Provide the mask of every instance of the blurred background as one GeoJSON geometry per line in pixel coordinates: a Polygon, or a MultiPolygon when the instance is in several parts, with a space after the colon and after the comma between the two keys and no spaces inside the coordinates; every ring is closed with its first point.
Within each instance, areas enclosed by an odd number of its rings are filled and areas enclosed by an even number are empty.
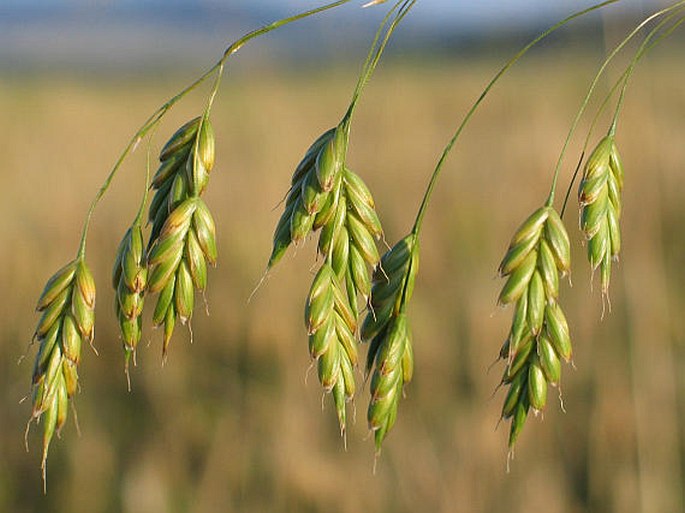
{"type": "MultiPolygon", "coordinates": [[[[0,328],[0,511],[25,512],[367,512],[683,512],[685,444],[684,233],[685,39],[677,32],[638,66],[617,133],[626,171],[623,254],[612,279],[611,310],[604,315],[576,227],[577,205],[572,197],[566,217],[574,248],[573,286],[563,285],[562,298],[574,342],[574,367],[565,366],[562,379],[564,414],[553,390],[543,418],[529,418],[507,473],[507,423],[496,428],[504,393],[495,391],[502,367],[490,369],[508,329],[512,312],[494,306],[502,282],[494,272],[519,222],[545,200],[558,154],[582,98],[603,57],[641,17],[664,3],[627,0],[566,28],[530,54],[494,89],[452,153],[426,219],[422,242],[422,266],[410,311],[415,339],[416,373],[374,472],[374,449],[365,422],[368,389],[359,393],[345,451],[329,398],[324,399],[314,374],[306,379],[309,362],[302,312],[315,260],[315,243],[290,251],[250,302],[246,300],[263,274],[281,201],[293,171],[309,144],[344,114],[370,39],[387,6],[361,10],[358,2],[283,29],[249,44],[230,63],[213,113],[218,159],[206,197],[218,224],[220,260],[206,294],[209,316],[199,304],[193,320],[194,344],[185,329],[176,329],[167,366],[161,367],[161,334],[147,328],[128,393],[109,280],[114,252],[137,207],[144,187],[145,152],[140,150],[127,161],[92,220],[88,259],[98,284],[96,344],[99,356],[84,348],[77,405],[81,436],[70,421],[50,449],[47,496],[42,494],[39,426],[29,433],[30,453],[24,450],[23,435],[31,406],[26,402],[35,347],[26,348],[36,323],[34,304],[48,276],[74,256],[87,206],[124,146],[146,117],[213,63],[232,40],[266,22],[318,3],[310,0],[38,1],[4,0],[0,5],[0,173],[4,200],[0,201],[0,288],[4,295],[0,328]]],[[[589,2],[528,0],[432,1],[420,2],[398,31],[356,111],[348,163],[372,187],[390,244],[409,231],[426,182],[446,142],[487,81],[516,50],[545,26],[589,2]]],[[[155,141],[155,153],[179,125],[202,112],[207,88],[182,101],[166,118],[155,141]]],[[[561,189],[567,188],[589,126],[590,116],[582,122],[561,174],[561,189]]],[[[633,44],[597,89],[600,100],[622,72],[634,50],[633,44]]],[[[602,117],[591,146],[609,125],[602,117]]]]}

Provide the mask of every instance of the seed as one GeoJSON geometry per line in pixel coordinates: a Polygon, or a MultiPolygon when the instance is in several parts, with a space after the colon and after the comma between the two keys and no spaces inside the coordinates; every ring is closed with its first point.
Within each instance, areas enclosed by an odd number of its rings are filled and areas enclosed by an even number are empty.
{"type": "MultiPolygon", "coordinates": [[[[337,277],[342,278],[347,270],[348,261],[351,265],[350,244],[350,238],[346,227],[342,226],[339,232],[333,242],[333,246],[331,256],[331,265],[337,277]]],[[[367,266],[363,262],[364,270],[367,266]]],[[[358,256],[358,251],[352,246],[355,250],[355,251],[358,256]]]]}
{"type": "Polygon", "coordinates": [[[510,346],[510,351],[512,355],[517,351],[519,344],[522,339],[523,335],[526,330],[531,331],[527,328],[528,302],[528,294],[523,294],[517,302],[508,339],[510,346]]]}
{"type": "Polygon", "coordinates": [[[186,263],[182,260],[179,265],[176,274],[176,281],[174,294],[175,300],[175,309],[178,319],[184,324],[189,321],[192,315],[194,304],[194,291],[192,279],[186,263]]]}
{"type": "Polygon", "coordinates": [[[546,300],[545,297],[545,290],[540,273],[536,270],[533,274],[528,287],[528,299],[527,318],[530,329],[533,335],[537,335],[540,331],[542,327],[546,300]]]}
{"type": "Polygon", "coordinates": [[[545,312],[545,321],[548,335],[551,342],[558,355],[566,361],[570,361],[572,354],[568,325],[565,317],[560,307],[555,302],[547,305],[545,312]]]}
{"type": "Polygon", "coordinates": [[[156,307],[153,316],[153,323],[157,326],[161,325],[165,320],[167,311],[174,297],[175,285],[176,280],[174,275],[161,291],[158,297],[156,307]]]}
{"type": "Polygon", "coordinates": [[[570,271],[571,262],[570,243],[567,232],[558,213],[552,209],[549,214],[548,219],[545,225],[545,239],[549,246],[552,252],[558,269],[562,276],[566,274],[570,271]]]}
{"type": "Polygon", "coordinates": [[[554,385],[558,384],[561,376],[561,363],[559,357],[554,349],[552,344],[548,337],[544,334],[543,334],[538,338],[537,347],[538,355],[541,367],[544,372],[546,380],[551,384],[554,385]]]}
{"type": "Polygon", "coordinates": [[[519,266],[510,274],[506,283],[502,290],[498,299],[498,303],[502,305],[510,303],[518,300],[528,287],[531,278],[536,267],[537,259],[537,251],[531,251],[519,266]]]}
{"type": "Polygon", "coordinates": [[[70,284],[76,272],[76,261],[72,261],[58,271],[50,278],[46,284],[37,304],[36,311],[44,311],[70,284]]]}
{"type": "Polygon", "coordinates": [[[510,247],[507,252],[498,269],[500,276],[505,276],[511,273],[514,269],[518,268],[530,253],[533,248],[535,248],[538,243],[538,238],[534,237],[529,237],[524,239],[520,242],[510,247]]]}
{"type": "Polygon", "coordinates": [[[322,190],[327,192],[333,189],[334,182],[342,170],[343,163],[347,147],[347,139],[344,128],[337,126],[332,137],[327,140],[318,154],[315,166],[316,175],[322,190]]]}
{"type": "Polygon", "coordinates": [[[205,290],[207,283],[207,268],[204,254],[200,246],[194,230],[190,230],[187,236],[186,245],[186,252],[184,257],[187,263],[195,287],[199,290],[205,290]]]}
{"type": "Polygon", "coordinates": [[[292,241],[290,233],[290,220],[295,204],[288,206],[279,221],[274,232],[273,241],[273,247],[267,267],[269,269],[275,266],[283,256],[290,245],[292,241]]]}
{"type": "Polygon", "coordinates": [[[309,351],[312,359],[316,359],[326,352],[332,343],[335,343],[335,337],[337,336],[335,319],[330,315],[324,322],[322,326],[309,336],[309,351]]]}
{"type": "Polygon", "coordinates": [[[538,269],[545,292],[545,296],[550,299],[557,299],[559,292],[559,275],[562,271],[558,267],[555,259],[549,245],[544,238],[542,239],[539,246],[538,269]]]}
{"type": "Polygon", "coordinates": [[[302,181],[301,190],[302,205],[308,214],[313,215],[320,211],[330,194],[322,189],[315,173],[308,173],[302,181]]]}
{"type": "Polygon", "coordinates": [[[510,246],[513,246],[523,241],[531,238],[536,239],[540,236],[543,226],[549,215],[549,208],[545,207],[541,207],[528,217],[517,230],[511,242],[510,246]]]}
{"type": "Polygon", "coordinates": [[[332,282],[334,274],[332,268],[327,265],[323,265],[315,278],[310,291],[305,310],[305,323],[309,334],[313,334],[321,327],[325,320],[331,316],[334,305],[334,301],[333,286],[332,282]]]}
{"type": "Polygon", "coordinates": [[[182,148],[188,145],[194,140],[202,118],[198,117],[185,124],[180,128],[172,136],[163,148],[160,154],[160,161],[165,161],[176,153],[182,148]]]}
{"type": "Polygon", "coordinates": [[[515,377],[528,363],[529,356],[532,354],[532,350],[534,346],[534,338],[530,331],[527,331],[525,336],[522,338],[510,364],[506,372],[506,376],[505,383],[510,383],[515,377]]]}
{"type": "Polygon", "coordinates": [[[165,287],[169,280],[175,273],[183,256],[182,245],[180,250],[175,253],[168,259],[154,266],[151,271],[148,282],[148,291],[151,293],[156,293],[165,287]]]}
{"type": "Polygon", "coordinates": [[[544,407],[546,403],[547,393],[547,382],[543,371],[537,358],[534,358],[528,368],[528,395],[530,406],[534,408],[534,410],[541,411],[544,407]]]}
{"type": "Polygon", "coordinates": [[[501,418],[506,419],[510,418],[514,414],[516,406],[519,402],[522,392],[522,391],[526,390],[527,380],[527,373],[518,373],[515,378],[511,381],[509,390],[506,397],[501,414],[501,418]]]}
{"type": "Polygon", "coordinates": [[[34,334],[34,338],[40,339],[44,337],[52,327],[58,320],[63,313],[65,306],[70,298],[71,292],[71,286],[70,286],[57,295],[53,301],[44,308],[36,330],[34,334]]]}
{"type": "Polygon", "coordinates": [[[360,254],[369,265],[374,266],[379,262],[380,258],[377,248],[372,235],[359,218],[357,218],[355,214],[348,212],[347,219],[347,228],[354,243],[360,254]]]}
{"type": "Polygon", "coordinates": [[[515,408],[511,424],[508,446],[513,448],[522,430],[525,423],[530,405],[528,404],[527,396],[521,398],[515,408]]]}

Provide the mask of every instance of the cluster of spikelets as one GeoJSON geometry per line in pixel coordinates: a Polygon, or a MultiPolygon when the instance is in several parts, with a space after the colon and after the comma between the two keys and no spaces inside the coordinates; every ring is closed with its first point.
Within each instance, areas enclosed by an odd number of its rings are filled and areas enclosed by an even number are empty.
{"type": "Polygon", "coordinates": [[[498,298],[499,305],[515,304],[513,319],[509,334],[500,352],[500,357],[506,361],[506,368],[501,383],[509,387],[501,414],[503,419],[511,419],[509,446],[513,447],[531,408],[536,414],[544,409],[547,399],[548,386],[559,386],[561,371],[561,359],[569,363],[572,353],[568,324],[558,301],[560,276],[566,275],[570,269],[570,244],[566,230],[557,212],[551,206],[544,206],[535,211],[517,230],[499,267],[499,275],[508,278],[498,298]]]}
{"type": "Polygon", "coordinates": [[[621,246],[620,219],[622,206],[623,168],[613,136],[609,135],[601,140],[587,161],[578,193],[578,199],[580,206],[580,225],[586,241],[588,257],[593,273],[599,266],[601,281],[601,289],[604,296],[608,298],[608,290],[610,282],[612,261],[617,261],[621,246]]]}
{"type": "Polygon", "coordinates": [[[194,307],[195,289],[204,291],[207,283],[207,264],[215,265],[217,256],[215,226],[211,213],[200,196],[205,189],[214,163],[214,136],[208,117],[199,117],[185,124],[167,141],[160,154],[160,165],[151,183],[156,192],[149,207],[149,220],[152,224],[151,234],[146,249],[140,224],[136,221],[125,235],[118,250],[113,270],[113,284],[117,291],[116,306],[127,364],[134,355],[141,336],[141,316],[145,293],[159,293],[152,320],[155,326],[164,325],[163,352],[165,357],[177,320],[184,324],[191,319],[194,307]]]}
{"type": "MultiPolygon", "coordinates": [[[[202,116],[186,124],[174,134],[164,147],[160,156],[161,164],[151,184],[156,191],[150,207],[151,235],[146,248],[140,220],[136,220],[127,231],[118,248],[111,281],[116,292],[116,312],[121,331],[127,373],[130,360],[135,361],[135,352],[142,333],[141,317],[146,292],[160,292],[153,318],[154,324],[165,326],[163,349],[165,355],[177,318],[184,324],[190,320],[193,310],[195,289],[204,290],[207,282],[207,263],[215,265],[217,255],[214,222],[206,205],[199,197],[205,188],[214,162],[214,136],[208,119],[202,116]]],[[[78,369],[83,341],[92,343],[94,334],[95,283],[81,253],[78,258],[61,269],[49,279],[38,301],[37,310],[42,313],[33,337],[40,343],[35,362],[32,381],[32,408],[31,421],[44,418],[43,467],[44,472],[49,445],[55,432],[59,433],[67,417],[69,402],[78,389],[78,369]]]]}
{"type": "MultiPolygon", "coordinates": [[[[311,233],[320,229],[318,249],[323,261],[312,283],[305,305],[305,324],[309,338],[309,353],[317,363],[318,377],[325,391],[332,393],[341,430],[344,434],[346,422],[346,403],[352,399],[356,391],[355,370],[358,364],[358,331],[361,304],[369,304],[372,287],[371,270],[379,265],[381,259],[375,242],[383,237],[382,227],[375,210],[375,202],[368,188],[360,177],[345,166],[348,137],[347,121],[343,121],[339,126],[324,133],[308,150],[293,174],[290,190],[286,198],[284,211],[275,230],[273,250],[267,267],[272,268],[280,259],[290,245],[299,243],[311,233]]],[[[378,429],[375,422],[369,422],[372,430],[378,429]]]]}
{"type": "Polygon", "coordinates": [[[42,313],[33,337],[40,343],[35,362],[32,379],[32,408],[31,421],[38,421],[43,417],[44,424],[43,447],[43,460],[42,464],[44,473],[49,444],[55,432],[59,433],[67,418],[69,402],[78,389],[78,370],[83,342],[92,343],[94,335],[95,284],[91,273],[82,258],[77,258],[55,273],[48,281],[38,301],[37,310],[42,313]]]}
{"type": "Polygon", "coordinates": [[[373,283],[368,311],[361,328],[361,339],[369,343],[366,365],[366,375],[372,375],[370,386],[371,398],[367,413],[367,418],[370,428],[374,434],[376,448],[379,452],[382,442],[395,423],[399,402],[405,385],[411,381],[413,375],[414,361],[411,332],[406,311],[406,306],[412,295],[419,262],[419,250],[417,237],[413,234],[402,239],[383,255],[373,274],[373,283]]]}

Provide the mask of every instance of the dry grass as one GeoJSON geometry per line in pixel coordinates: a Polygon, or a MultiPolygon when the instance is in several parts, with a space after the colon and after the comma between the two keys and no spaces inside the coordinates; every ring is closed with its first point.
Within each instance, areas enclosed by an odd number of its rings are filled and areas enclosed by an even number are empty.
{"type": "MultiPolygon", "coordinates": [[[[626,172],[622,262],[613,269],[612,313],[600,323],[601,299],[591,292],[573,207],[567,215],[575,259],[573,288],[561,285],[574,343],[576,372],[564,372],[562,383],[567,414],[562,415],[551,396],[544,421],[530,421],[520,438],[510,475],[505,473],[507,445],[505,429],[495,430],[503,397],[491,398],[499,373],[486,373],[509,326],[509,313],[496,309],[498,261],[515,226],[545,198],[554,161],[584,87],[578,78],[594,72],[572,61],[561,71],[558,58],[529,60],[498,88],[457,147],[428,215],[422,240],[422,266],[410,312],[415,340],[415,378],[373,477],[373,443],[362,417],[368,389],[357,397],[357,423],[349,427],[349,450],[344,453],[333,414],[320,412],[320,387],[304,378],[309,359],[301,314],[316,250],[314,241],[285,258],[249,305],[246,300],[267,264],[277,205],[306,146],[341,115],[355,77],[342,73],[282,77],[268,72],[226,80],[213,114],[218,159],[205,197],[218,225],[219,267],[210,273],[207,295],[211,315],[193,317],[194,345],[177,332],[167,366],[160,368],[160,331],[143,336],[132,376],[133,392],[127,392],[111,292],[107,286],[116,246],[135,211],[145,170],[142,151],[126,168],[95,216],[88,260],[99,286],[96,339],[100,357],[87,352],[81,364],[82,390],[76,397],[83,437],[69,424],[51,448],[48,497],[41,496],[39,439],[32,437],[32,453],[23,452],[22,432],[30,407],[16,403],[29,390],[30,364],[14,365],[33,332],[33,304],[49,274],[74,255],[86,207],[118,152],[144,115],[183,85],[171,79],[157,84],[66,79],[2,81],[0,89],[2,175],[0,288],[6,293],[0,330],[2,401],[0,480],[0,511],[138,512],[293,511],[366,512],[682,511],[685,417],[685,376],[683,237],[685,75],[676,55],[648,61],[634,82],[618,139],[626,172]]],[[[408,231],[424,184],[449,133],[496,66],[490,62],[444,62],[438,67],[382,67],[360,106],[351,139],[350,163],[372,189],[390,243],[408,231]]],[[[158,144],[202,108],[199,97],[172,113],[158,144]]],[[[569,159],[566,180],[576,162],[569,159]]]]}

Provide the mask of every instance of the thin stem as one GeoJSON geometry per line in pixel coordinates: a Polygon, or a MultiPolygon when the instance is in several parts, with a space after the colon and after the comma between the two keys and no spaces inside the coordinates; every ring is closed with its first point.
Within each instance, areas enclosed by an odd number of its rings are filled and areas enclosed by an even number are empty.
{"type": "MultiPolygon", "coordinates": [[[[663,20],[648,34],[636,53],[630,65],[613,85],[603,101],[593,119],[584,142],[580,162],[582,162],[584,156],[587,152],[588,145],[592,134],[601,114],[607,106],[619,86],[623,85],[622,93],[625,92],[625,86],[637,63],[652,49],[673,33],[685,21],[685,17],[681,17],[671,26],[664,31],[654,40],[654,36],[660,32],[663,28],[682,12],[682,8],[679,11],[671,13],[667,18],[663,20]]],[[[579,170],[580,165],[574,173],[566,192],[560,215],[562,219],[570,196],[571,191],[579,170]]],[[[615,112],[611,126],[609,130],[609,135],[614,135],[616,129],[620,106],[620,102],[615,112]]]]}
{"type": "MultiPolygon", "coordinates": [[[[676,10],[659,23],[648,35],[645,39],[634,57],[625,73],[625,77],[610,129],[609,134],[614,136],[619,116],[623,106],[627,87],[636,65],[643,55],[645,51],[651,49],[650,42],[659,31],[682,12],[682,8],[676,10]]],[[[681,17],[676,23],[662,34],[654,43],[658,43],[668,36],[685,20],[681,17]]]]}
{"type": "Polygon", "coordinates": [[[343,118],[343,122],[347,128],[363,90],[369,81],[378,64],[391,36],[398,25],[415,4],[417,0],[399,0],[386,15],[383,19],[376,33],[352,97],[348,110],[343,118]],[[381,36],[393,13],[397,13],[387,29],[382,39],[381,36]]]}
{"type": "Polygon", "coordinates": [[[417,236],[420,232],[424,216],[435,186],[445,162],[455,143],[479,106],[488,94],[492,88],[507,71],[536,44],[549,35],[574,19],[619,1],[620,0],[607,0],[573,14],[555,24],[535,38],[525,46],[501,68],[487,85],[478,98],[468,111],[452,138],[444,149],[442,154],[431,177],[418,212],[412,232],[417,236]]]}
{"type": "MultiPolygon", "coordinates": [[[[235,53],[250,40],[288,24],[345,4],[352,0],[339,0],[329,4],[282,19],[257,29],[246,34],[226,48],[220,60],[216,63],[197,79],[155,111],[143,124],[130,140],[123,151],[92,201],[85,219],[80,242],[77,258],[81,259],[85,257],[87,234],[92,216],[100,200],[110,187],[111,183],[124,161],[151,129],[159,123],[162,118],[176,103],[203,83],[216,72],[220,75],[228,58],[235,53]]],[[[218,80],[216,85],[218,89],[218,80]]]]}
{"type": "Polygon", "coordinates": [[[546,206],[550,206],[553,204],[556,187],[560,171],[566,151],[573,136],[580,120],[601,77],[609,64],[613,59],[634,36],[647,24],[654,19],[660,16],[676,9],[685,4],[685,0],[677,3],[669,7],[656,12],[646,18],[633,29],[630,34],[619,43],[606,58],[593,80],[579,109],[573,122],[563,146],[556,166],[548,198],[546,202],[546,206]]]}
{"type": "Polygon", "coordinates": [[[151,165],[152,141],[156,130],[153,130],[148,137],[148,142],[146,152],[146,168],[145,187],[142,199],[140,205],[133,223],[133,226],[141,225],[147,202],[150,187],[151,165]]]}

